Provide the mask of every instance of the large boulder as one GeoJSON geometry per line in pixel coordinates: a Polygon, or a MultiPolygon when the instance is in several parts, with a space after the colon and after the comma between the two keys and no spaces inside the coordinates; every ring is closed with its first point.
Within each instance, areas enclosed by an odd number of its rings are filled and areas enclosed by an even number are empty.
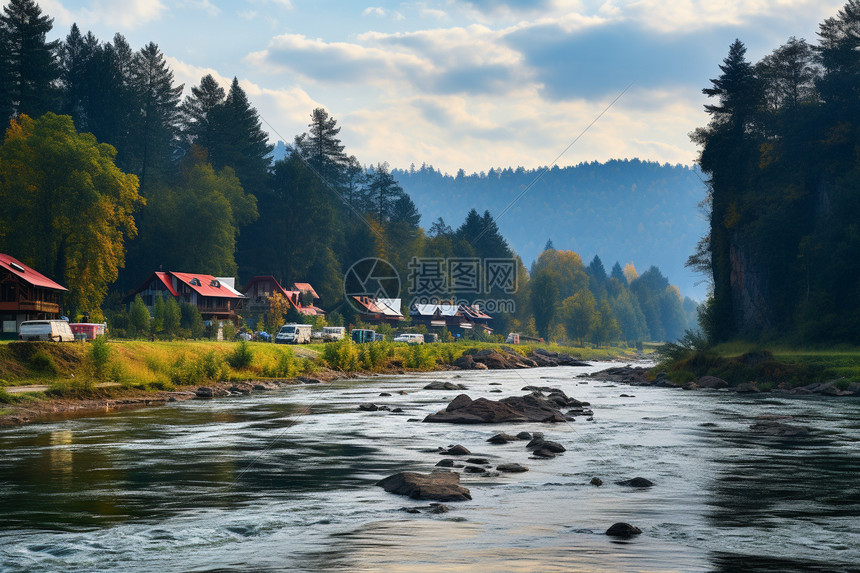
{"type": "Polygon", "coordinates": [[[483,349],[472,355],[473,362],[484,364],[489,370],[508,369],[513,368],[513,367],[502,354],[489,349],[483,349]]]}
{"type": "Polygon", "coordinates": [[[474,369],[474,361],[470,355],[464,354],[458,358],[453,362],[453,366],[461,369],[466,370],[474,369]]]}
{"type": "Polygon", "coordinates": [[[434,381],[424,386],[423,389],[428,390],[444,390],[448,391],[457,390],[461,390],[465,389],[465,386],[447,381],[434,381]]]}
{"type": "Polygon", "coordinates": [[[534,394],[518,397],[510,397],[497,401],[481,398],[474,400],[462,393],[452,401],[445,410],[427,416],[423,421],[428,422],[466,424],[491,423],[546,422],[564,422],[566,417],[559,411],[557,404],[541,396],[534,394]]]}
{"type": "Polygon", "coordinates": [[[402,472],[388,477],[375,483],[387,492],[406,496],[415,499],[442,501],[464,501],[472,499],[469,490],[459,485],[460,475],[455,472],[435,471],[429,474],[424,474],[409,472],[402,472]]]}

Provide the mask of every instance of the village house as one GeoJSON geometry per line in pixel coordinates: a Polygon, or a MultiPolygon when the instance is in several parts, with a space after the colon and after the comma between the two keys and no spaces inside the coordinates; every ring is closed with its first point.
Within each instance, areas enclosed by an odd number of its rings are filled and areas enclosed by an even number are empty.
{"type": "Polygon", "coordinates": [[[283,287],[274,276],[255,276],[246,284],[242,292],[246,298],[244,305],[245,313],[250,316],[266,314],[270,310],[269,297],[277,293],[281,294],[298,313],[305,316],[326,315],[325,311],[317,306],[316,301],[320,298],[313,288],[309,283],[293,283],[292,288],[288,290],[283,287]]]}
{"type": "Polygon", "coordinates": [[[479,307],[473,305],[444,303],[442,304],[414,304],[410,310],[410,314],[413,324],[417,325],[424,324],[428,329],[435,328],[446,328],[453,333],[468,331],[481,330],[488,334],[492,333],[492,329],[489,325],[492,317],[481,311],[479,307]]]}
{"type": "Polygon", "coordinates": [[[401,298],[377,298],[373,299],[366,296],[352,296],[353,299],[360,310],[359,319],[363,322],[370,324],[388,324],[395,326],[406,318],[400,313],[401,303],[401,298]]]}
{"type": "Polygon", "coordinates": [[[41,319],[59,319],[62,293],[67,291],[67,289],[8,255],[0,253],[0,339],[17,339],[20,325],[23,321],[41,319]]]}
{"type": "Polygon", "coordinates": [[[220,278],[200,273],[168,272],[153,272],[141,286],[126,297],[126,302],[132,302],[137,294],[141,295],[144,303],[152,314],[154,310],[155,299],[159,292],[165,301],[169,297],[174,297],[180,304],[187,303],[195,305],[205,321],[225,321],[238,322],[236,311],[245,297],[232,286],[233,279],[224,277],[220,278]]]}

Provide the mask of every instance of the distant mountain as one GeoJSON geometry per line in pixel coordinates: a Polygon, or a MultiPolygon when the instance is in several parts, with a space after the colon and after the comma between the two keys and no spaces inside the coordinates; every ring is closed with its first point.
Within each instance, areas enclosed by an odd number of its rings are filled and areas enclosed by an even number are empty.
{"type": "Polygon", "coordinates": [[[707,223],[697,205],[705,196],[705,186],[695,169],[686,166],[662,164],[634,159],[587,163],[564,168],[554,167],[528,188],[543,169],[492,169],[487,173],[467,175],[461,169],[454,178],[429,166],[391,171],[422,213],[422,226],[428,228],[440,216],[454,229],[463,222],[468,209],[487,210],[495,217],[503,235],[528,267],[534,261],[550,238],[557,249],[570,249],[580,254],[586,265],[597,254],[608,270],[618,260],[622,265],[632,262],[640,274],[654,264],[687,296],[701,300],[705,297],[706,286],[695,284],[703,279],[683,266],[707,228],[707,223]]]}

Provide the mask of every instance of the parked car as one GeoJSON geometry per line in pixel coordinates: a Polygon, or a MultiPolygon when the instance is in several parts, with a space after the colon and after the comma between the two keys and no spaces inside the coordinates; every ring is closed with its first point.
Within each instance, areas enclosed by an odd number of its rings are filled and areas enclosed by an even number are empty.
{"type": "Polygon", "coordinates": [[[435,343],[439,341],[439,335],[435,333],[429,333],[423,335],[425,344],[426,343],[435,343]]]}
{"type": "Polygon", "coordinates": [[[366,329],[352,329],[351,334],[352,340],[357,343],[361,343],[370,342],[374,341],[376,333],[374,330],[366,329]]]}
{"type": "Polygon", "coordinates": [[[257,331],[255,334],[256,340],[263,342],[271,342],[271,335],[268,333],[264,331],[257,331]]]}
{"type": "Polygon", "coordinates": [[[22,322],[19,331],[19,339],[26,341],[39,341],[72,342],[75,340],[73,332],[67,321],[59,320],[35,320],[22,322]]]}
{"type": "Polygon", "coordinates": [[[288,344],[294,344],[309,343],[311,339],[312,325],[306,324],[300,324],[290,323],[281,327],[275,338],[275,343],[288,344]]]}
{"type": "Polygon", "coordinates": [[[253,337],[250,333],[246,332],[241,332],[236,334],[236,339],[238,340],[251,341],[253,337]]]}
{"type": "Polygon", "coordinates": [[[327,326],[323,328],[322,333],[323,339],[325,342],[342,340],[345,335],[345,327],[339,326],[327,326]]]}
{"type": "Polygon", "coordinates": [[[394,338],[394,342],[404,342],[413,345],[420,344],[424,344],[424,336],[420,334],[412,333],[406,333],[398,335],[394,338]]]}
{"type": "Polygon", "coordinates": [[[374,333],[373,341],[384,341],[386,340],[386,336],[384,334],[380,333],[374,333]]]}
{"type": "Polygon", "coordinates": [[[323,330],[313,330],[311,334],[311,339],[315,341],[322,341],[324,337],[323,332],[323,330]]]}

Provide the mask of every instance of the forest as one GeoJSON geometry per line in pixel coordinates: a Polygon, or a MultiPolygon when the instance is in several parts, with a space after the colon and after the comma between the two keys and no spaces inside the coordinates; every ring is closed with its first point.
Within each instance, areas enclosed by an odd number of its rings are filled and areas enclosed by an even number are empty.
{"type": "Polygon", "coordinates": [[[838,13],[820,23],[817,44],[793,37],[757,62],[747,61],[744,43],[736,39],[720,67],[721,72],[703,92],[711,98],[708,124],[691,134],[701,150],[699,162],[708,179],[709,192],[704,204],[709,213],[709,231],[687,263],[710,276],[713,291],[703,314],[703,327],[711,343],[741,337],[759,340],[780,340],[791,344],[860,343],[860,226],[860,154],[860,1],[849,0],[838,13]]]}
{"type": "MultiPolygon", "coordinates": [[[[574,250],[556,250],[549,240],[529,270],[508,244],[489,209],[462,209],[460,226],[450,226],[441,216],[422,228],[420,211],[387,164],[365,165],[347,152],[339,137],[341,127],[325,108],[311,110],[307,131],[296,136],[283,156],[273,161],[273,150],[258,113],[237,79],[223,87],[209,74],[189,89],[177,84],[158,44],[151,42],[135,51],[120,34],[105,42],[73,25],[63,40],[47,41],[54,22],[33,0],[10,0],[0,16],[0,110],[5,133],[0,152],[0,249],[67,285],[66,313],[96,318],[123,311],[122,298],[155,270],[178,270],[237,277],[239,285],[256,275],[273,275],[284,283],[311,282],[332,322],[355,323],[355,316],[343,296],[343,275],[353,263],[369,256],[388,260],[405,279],[415,258],[515,259],[518,281],[515,293],[488,292],[482,298],[511,295],[516,311],[494,316],[494,330],[501,335],[510,331],[593,344],[676,339],[695,324],[696,302],[683,297],[655,265],[640,275],[632,264],[615,263],[608,273],[598,255],[587,266],[574,250]]],[[[404,313],[408,316],[409,293],[403,293],[404,313]]]]}

